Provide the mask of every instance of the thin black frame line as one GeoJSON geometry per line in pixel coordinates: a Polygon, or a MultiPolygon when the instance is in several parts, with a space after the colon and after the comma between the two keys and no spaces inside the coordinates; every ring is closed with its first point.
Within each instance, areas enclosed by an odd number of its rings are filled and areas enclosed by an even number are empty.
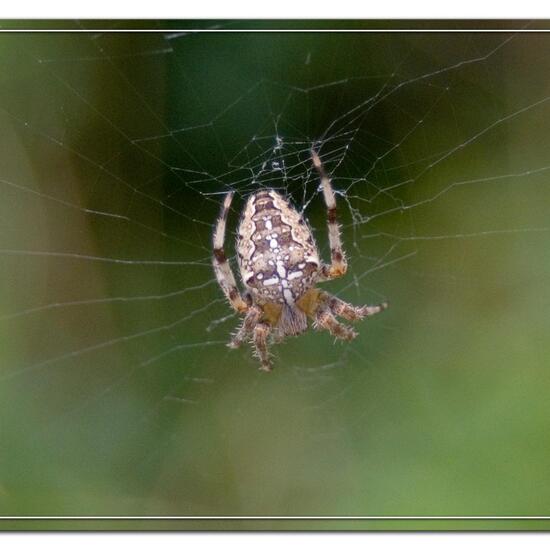
{"type": "Polygon", "coordinates": [[[155,521],[178,520],[196,521],[213,520],[221,521],[226,520],[265,521],[269,520],[292,521],[330,520],[335,521],[399,521],[403,520],[414,521],[456,521],[461,520],[490,521],[494,520],[507,521],[527,520],[531,521],[550,520],[550,516],[0,516],[0,520],[6,521],[27,520],[44,520],[65,521],[69,520],[122,521],[145,520],[155,521]]]}
{"type": "Polygon", "coordinates": [[[0,29],[0,33],[181,33],[195,34],[202,33],[382,33],[483,33],[529,33],[550,32],[550,29],[447,29],[443,28],[439,29],[178,29],[174,28],[170,29],[92,29],[22,29],[0,29]]]}

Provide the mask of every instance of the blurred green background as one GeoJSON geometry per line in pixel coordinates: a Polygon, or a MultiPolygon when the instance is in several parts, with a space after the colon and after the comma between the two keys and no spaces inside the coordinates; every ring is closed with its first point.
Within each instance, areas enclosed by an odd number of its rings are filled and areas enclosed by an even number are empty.
{"type": "MultiPolygon", "coordinates": [[[[486,516],[547,515],[550,506],[549,359],[548,318],[550,167],[550,38],[547,34],[356,33],[93,33],[0,34],[0,274],[0,511],[2,515],[309,516],[486,516]],[[328,334],[311,332],[274,348],[276,369],[271,376],[260,373],[249,348],[231,352],[224,345],[237,324],[214,281],[210,263],[210,237],[222,193],[232,188],[238,192],[230,222],[232,232],[247,194],[265,184],[284,190],[305,213],[327,258],[324,210],[307,154],[316,142],[337,187],[350,269],[345,279],[327,284],[326,289],[356,304],[390,299],[391,310],[357,326],[361,336],[350,344],[334,343],[328,334]]],[[[154,523],[162,528],[544,528],[544,522],[242,522],[154,523]]],[[[0,526],[81,528],[92,524],[4,523],[0,526]]]]}

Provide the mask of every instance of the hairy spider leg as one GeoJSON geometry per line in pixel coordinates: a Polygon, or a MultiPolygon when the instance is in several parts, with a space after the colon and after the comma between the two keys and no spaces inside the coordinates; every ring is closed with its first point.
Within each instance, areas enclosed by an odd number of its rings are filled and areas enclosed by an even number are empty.
{"type": "Polygon", "coordinates": [[[355,306],[327,293],[324,293],[326,301],[329,308],[335,315],[345,318],[346,320],[353,321],[360,320],[366,317],[370,317],[387,309],[389,305],[387,301],[377,305],[371,305],[355,306]]]}
{"type": "Polygon", "coordinates": [[[318,154],[312,150],[312,158],[313,164],[320,177],[324,200],[327,208],[327,221],[329,241],[331,252],[331,265],[321,265],[321,280],[329,280],[343,276],[347,270],[347,260],[344,253],[342,244],[340,226],[337,220],[336,198],[333,190],[330,178],[326,172],[318,154]]]}
{"type": "Polygon", "coordinates": [[[225,197],[220,215],[217,222],[213,238],[213,265],[217,280],[223,292],[233,308],[240,313],[245,313],[249,307],[239,292],[234,276],[223,248],[224,244],[227,219],[234,193],[230,191],[225,197]]]}
{"type": "Polygon", "coordinates": [[[267,372],[271,372],[273,368],[269,355],[268,346],[268,340],[271,330],[271,326],[266,322],[261,322],[255,326],[253,332],[253,342],[256,354],[261,362],[260,370],[267,372]]]}
{"type": "Polygon", "coordinates": [[[338,321],[331,312],[329,307],[326,305],[321,305],[315,314],[315,328],[318,330],[324,329],[329,331],[334,336],[339,339],[346,340],[352,340],[358,335],[352,328],[338,321]]]}
{"type": "Polygon", "coordinates": [[[258,323],[262,317],[263,313],[260,307],[255,305],[251,306],[240,327],[231,340],[227,345],[231,348],[238,348],[252,333],[254,328],[258,323]]]}

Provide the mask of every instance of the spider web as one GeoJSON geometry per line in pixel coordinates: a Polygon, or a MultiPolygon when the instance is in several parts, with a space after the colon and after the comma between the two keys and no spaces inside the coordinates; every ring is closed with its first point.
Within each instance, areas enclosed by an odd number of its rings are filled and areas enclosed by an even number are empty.
{"type": "MultiPolygon", "coordinates": [[[[435,496],[425,508],[411,497],[399,498],[393,469],[392,484],[377,482],[387,455],[376,444],[404,434],[395,425],[418,401],[430,418],[445,399],[424,393],[447,387],[427,365],[440,366],[468,385],[448,362],[451,351],[468,344],[466,324],[486,312],[475,307],[481,301],[497,320],[499,303],[507,303],[503,288],[525,294],[530,279],[518,268],[543,256],[549,227],[546,213],[550,92],[543,76],[548,72],[547,35],[450,33],[302,34],[204,33],[168,32],[125,34],[93,31],[75,34],[1,34],[3,64],[0,109],[4,137],[0,164],[2,297],[0,315],[4,439],[11,450],[3,459],[3,498],[5,513],[64,514],[342,514],[427,513],[445,509],[445,501],[435,496]],[[310,153],[315,147],[333,178],[350,266],[346,278],[327,284],[325,289],[354,304],[391,302],[391,310],[359,325],[360,336],[350,344],[335,343],[328,334],[311,332],[272,348],[276,370],[271,377],[260,373],[248,347],[232,352],[225,345],[239,321],[221,295],[211,268],[211,232],[224,192],[235,190],[227,247],[230,256],[240,208],[249,194],[264,186],[284,192],[309,220],[324,259],[329,257],[324,207],[310,153]],[[357,492],[353,488],[357,471],[370,471],[357,492]]],[[[454,514],[471,510],[461,499],[448,505],[454,514]]],[[[480,512],[487,512],[492,501],[481,501],[480,512]]],[[[416,469],[410,484],[422,478],[416,469]]]]}

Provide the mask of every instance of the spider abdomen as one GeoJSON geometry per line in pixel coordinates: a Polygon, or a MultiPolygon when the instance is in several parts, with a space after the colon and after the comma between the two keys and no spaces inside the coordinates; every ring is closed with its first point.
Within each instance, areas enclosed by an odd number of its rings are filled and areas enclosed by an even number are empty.
{"type": "Polygon", "coordinates": [[[274,190],[262,190],[249,197],[240,222],[238,232],[237,250],[242,280],[257,302],[271,302],[292,304],[314,285],[319,266],[319,257],[311,231],[304,219],[287,200],[274,190]]]}

